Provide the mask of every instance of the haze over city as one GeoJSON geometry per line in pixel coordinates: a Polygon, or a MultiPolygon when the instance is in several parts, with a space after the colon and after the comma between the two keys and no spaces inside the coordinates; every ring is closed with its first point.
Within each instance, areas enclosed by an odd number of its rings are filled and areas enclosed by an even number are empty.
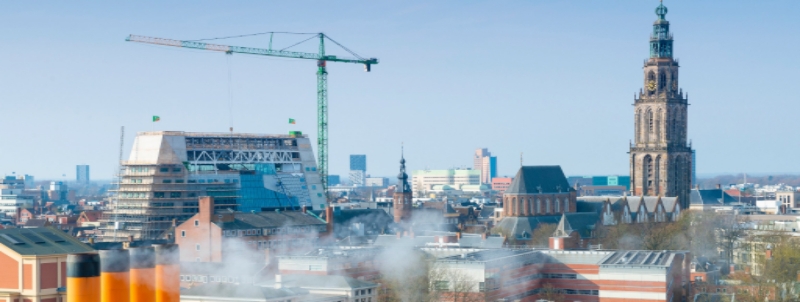
{"type": "MultiPolygon", "coordinates": [[[[0,126],[7,130],[0,154],[0,173],[34,173],[39,179],[73,177],[74,164],[91,164],[96,179],[110,179],[116,168],[120,126],[127,126],[126,157],[137,131],[166,130],[226,132],[231,124],[228,109],[231,101],[235,132],[281,133],[300,129],[316,141],[315,62],[187,50],[124,42],[129,33],[188,40],[273,31],[324,32],[362,56],[381,58],[368,74],[359,65],[330,65],[330,173],[346,175],[348,154],[367,154],[371,175],[395,175],[401,141],[411,169],[471,166],[470,149],[487,146],[499,159],[499,175],[514,175],[522,151],[525,164],[561,164],[569,175],[620,174],[628,173],[627,144],[632,138],[633,96],[641,87],[641,73],[655,1],[536,1],[503,3],[447,1],[388,2],[282,3],[197,1],[190,5],[149,1],[133,3],[71,2],[5,2],[0,5],[0,32],[4,38],[0,51],[0,97],[6,110],[0,126]],[[159,123],[150,122],[153,114],[162,117],[159,123]],[[296,125],[286,124],[289,117],[298,120],[296,125]],[[228,96],[230,70],[232,95],[228,96]]],[[[682,73],[682,88],[690,94],[689,136],[697,152],[697,173],[703,175],[728,172],[769,173],[800,173],[800,163],[791,160],[800,145],[791,113],[800,109],[792,88],[798,82],[800,61],[793,53],[800,42],[790,30],[800,26],[797,1],[674,1],[668,1],[682,73]]],[[[221,44],[267,47],[268,36],[215,41],[221,44]]],[[[286,47],[302,39],[276,35],[275,47],[286,47]]],[[[329,53],[343,55],[345,51],[329,45],[329,53]]],[[[297,46],[299,50],[315,51],[313,44],[297,46]]]]}

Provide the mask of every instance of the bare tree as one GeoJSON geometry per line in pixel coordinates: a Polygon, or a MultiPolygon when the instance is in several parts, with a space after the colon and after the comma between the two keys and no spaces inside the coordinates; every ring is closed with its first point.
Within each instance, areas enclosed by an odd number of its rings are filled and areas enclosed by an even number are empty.
{"type": "Polygon", "coordinates": [[[479,287],[478,281],[470,277],[467,273],[462,270],[449,268],[445,267],[440,264],[433,264],[429,272],[429,279],[431,282],[431,290],[435,301],[448,302],[481,302],[485,301],[485,296],[479,287]]]}
{"type": "Polygon", "coordinates": [[[735,246],[735,242],[746,235],[746,230],[742,225],[748,220],[740,218],[737,214],[723,214],[714,216],[714,219],[716,227],[716,236],[717,234],[719,248],[724,252],[724,255],[728,263],[732,263],[735,246]]]}
{"type": "Polygon", "coordinates": [[[545,283],[542,288],[539,296],[541,300],[545,300],[549,302],[565,302],[565,297],[561,289],[555,287],[550,283],[545,283]]]}
{"type": "Polygon", "coordinates": [[[534,247],[549,247],[549,238],[553,236],[554,233],[557,228],[557,224],[542,223],[544,224],[539,224],[532,234],[531,239],[530,245],[534,247]]]}

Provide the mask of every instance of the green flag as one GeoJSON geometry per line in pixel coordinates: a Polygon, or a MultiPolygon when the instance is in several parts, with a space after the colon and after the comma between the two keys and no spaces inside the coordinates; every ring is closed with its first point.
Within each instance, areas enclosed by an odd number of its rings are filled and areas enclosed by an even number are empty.
{"type": "Polygon", "coordinates": [[[296,124],[296,123],[295,119],[290,118],[289,120],[289,124],[296,124]]]}
{"type": "Polygon", "coordinates": [[[158,122],[160,121],[160,117],[158,116],[153,116],[152,119],[153,122],[158,122]]]}

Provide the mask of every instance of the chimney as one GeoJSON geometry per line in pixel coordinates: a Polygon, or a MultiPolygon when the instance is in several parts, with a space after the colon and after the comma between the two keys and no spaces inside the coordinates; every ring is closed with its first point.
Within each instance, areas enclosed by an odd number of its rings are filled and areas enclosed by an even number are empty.
{"type": "Polygon", "coordinates": [[[462,233],[459,231],[460,232],[456,232],[456,238],[459,242],[462,236],[462,233]]]}
{"type": "Polygon", "coordinates": [[[134,242],[134,237],[133,235],[129,235],[128,238],[128,242],[134,242]]]}
{"type": "Polygon", "coordinates": [[[734,273],[735,269],[735,265],[734,264],[730,264],[729,267],[729,274],[730,274],[734,273]]]}
{"type": "Polygon", "coordinates": [[[130,248],[130,302],[149,302],[155,300],[155,249],[152,247],[140,247],[138,248],[130,248]]]}
{"type": "Polygon", "coordinates": [[[100,277],[101,281],[100,288],[100,302],[129,302],[130,276],[130,262],[129,251],[124,249],[117,250],[103,250],[99,251],[100,259],[100,277]]]}
{"type": "Polygon", "coordinates": [[[155,302],[180,302],[180,259],[179,248],[177,244],[162,244],[160,245],[155,245],[156,262],[155,271],[155,302]]]}
{"type": "Polygon", "coordinates": [[[69,254],[67,257],[67,282],[69,289],[66,295],[67,301],[100,301],[100,290],[101,285],[100,278],[100,256],[94,253],[80,253],[78,254],[69,254]]]}
{"type": "Polygon", "coordinates": [[[173,229],[175,227],[177,227],[177,220],[178,219],[174,218],[172,220],[172,225],[173,229]]]}
{"type": "Polygon", "coordinates": [[[489,233],[485,232],[483,233],[482,234],[482,240],[486,241],[485,240],[487,239],[488,235],[488,234],[489,233]]]}
{"type": "Polygon", "coordinates": [[[307,213],[307,207],[308,206],[304,205],[302,207],[302,213],[305,214],[307,213]]]}
{"type": "Polygon", "coordinates": [[[717,184],[716,188],[717,186],[717,189],[721,189],[721,187],[722,189],[721,184],[717,184]]]}
{"type": "Polygon", "coordinates": [[[772,258],[772,253],[771,249],[767,249],[765,252],[765,258],[768,260],[772,258]]]}
{"type": "Polygon", "coordinates": [[[212,217],[214,213],[214,197],[204,196],[199,198],[199,207],[198,212],[199,220],[203,222],[210,222],[212,217]]]}
{"type": "Polygon", "coordinates": [[[549,249],[552,250],[563,250],[564,248],[564,241],[563,243],[564,238],[562,237],[550,237],[549,240],[549,249]]]}
{"type": "Polygon", "coordinates": [[[326,228],[328,236],[333,236],[334,230],[334,210],[332,206],[328,205],[325,210],[326,210],[326,218],[327,228],[326,228]]]}

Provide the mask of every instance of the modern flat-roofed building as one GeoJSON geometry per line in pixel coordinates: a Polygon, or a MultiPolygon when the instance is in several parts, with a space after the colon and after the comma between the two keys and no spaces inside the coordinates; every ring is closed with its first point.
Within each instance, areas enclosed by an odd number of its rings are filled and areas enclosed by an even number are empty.
{"type": "Polygon", "coordinates": [[[0,179],[0,214],[4,213],[7,216],[15,216],[18,208],[33,208],[34,197],[29,195],[22,195],[26,184],[23,179],[18,178],[14,176],[7,176],[3,179],[0,179]]]}
{"type": "Polygon", "coordinates": [[[216,211],[227,210],[247,212],[280,209],[297,209],[304,205],[320,210],[326,202],[310,141],[306,135],[275,135],[232,133],[198,133],[174,131],[138,132],[127,162],[123,162],[116,204],[101,218],[102,241],[126,241],[129,235],[137,239],[152,239],[161,235],[175,223],[179,224],[198,212],[198,196],[215,196],[216,211]]]}
{"type": "Polygon", "coordinates": [[[436,269],[431,271],[430,277],[433,288],[444,298],[471,301],[532,301],[547,298],[548,293],[562,296],[565,301],[678,301],[688,293],[690,258],[687,251],[631,251],[627,250],[609,251],[565,250],[517,250],[493,249],[466,253],[438,259],[436,269]]]}
{"type": "Polygon", "coordinates": [[[62,231],[46,227],[36,228],[0,229],[0,301],[66,301],[66,294],[58,289],[66,287],[67,254],[90,252],[95,250],[62,231]]]}
{"type": "Polygon", "coordinates": [[[77,165],[76,168],[76,182],[82,184],[89,184],[90,182],[90,166],[88,165],[77,165]]]}
{"type": "Polygon", "coordinates": [[[483,184],[488,184],[492,183],[492,179],[497,176],[497,157],[491,155],[487,148],[481,148],[475,150],[474,163],[473,169],[481,171],[480,175],[480,182],[483,184]]]}
{"type": "Polygon", "coordinates": [[[413,191],[423,193],[433,190],[435,186],[449,186],[455,189],[460,190],[463,185],[480,185],[481,170],[463,169],[450,169],[448,170],[417,170],[412,172],[412,181],[413,191]]]}

